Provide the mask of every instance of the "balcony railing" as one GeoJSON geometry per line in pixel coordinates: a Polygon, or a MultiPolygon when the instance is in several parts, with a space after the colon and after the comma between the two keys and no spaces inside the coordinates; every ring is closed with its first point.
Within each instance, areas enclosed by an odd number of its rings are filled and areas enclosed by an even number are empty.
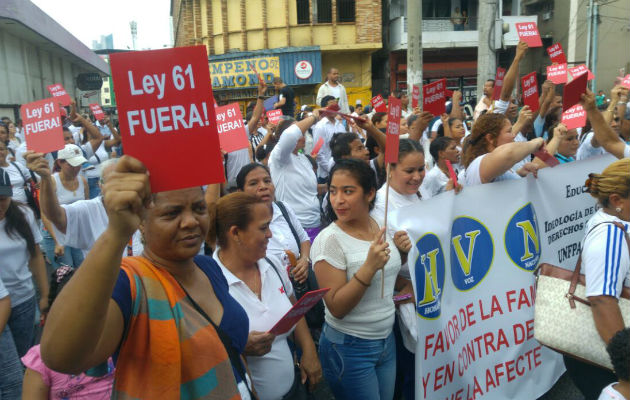
{"type": "MultiPolygon", "coordinates": [[[[428,48],[461,47],[476,47],[478,35],[476,31],[477,25],[477,17],[468,17],[462,28],[456,28],[450,18],[423,18],[422,22],[423,40],[423,47],[428,48]]],[[[407,44],[407,27],[408,21],[406,17],[399,17],[390,21],[390,48],[395,49],[405,48],[407,44]]]]}
{"type": "MultiPolygon", "coordinates": [[[[454,23],[451,20],[451,18],[423,18],[422,23],[422,32],[436,32],[453,31],[457,30],[454,23]]],[[[457,18],[464,22],[462,30],[477,30],[477,17],[468,17],[466,18],[457,18]]],[[[406,17],[399,17],[403,19],[404,28],[404,32],[407,33],[407,24],[408,22],[406,17]]]]}

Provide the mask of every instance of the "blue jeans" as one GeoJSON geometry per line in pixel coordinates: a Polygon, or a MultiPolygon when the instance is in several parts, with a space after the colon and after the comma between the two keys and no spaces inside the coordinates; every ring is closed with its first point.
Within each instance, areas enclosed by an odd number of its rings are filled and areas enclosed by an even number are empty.
{"type": "Polygon", "coordinates": [[[22,389],[23,369],[19,358],[17,352],[11,332],[7,325],[0,334],[0,400],[17,400],[21,399],[22,389]]]}
{"type": "Polygon", "coordinates": [[[324,376],[337,400],[351,399],[374,400],[389,400],[393,399],[396,374],[396,351],[395,340],[393,332],[385,339],[376,340],[364,339],[342,333],[325,324],[319,342],[319,356],[324,376]]]}
{"type": "Polygon", "coordinates": [[[83,260],[83,252],[79,249],[67,246],[64,247],[64,255],[60,257],[56,257],[54,253],[55,243],[49,232],[42,228],[41,232],[43,239],[40,245],[46,257],[50,264],[51,270],[48,270],[48,277],[55,270],[62,265],[67,265],[75,268],[79,267],[83,260]]]}
{"type": "Polygon", "coordinates": [[[100,195],[101,191],[99,186],[99,182],[100,178],[96,177],[92,178],[88,178],[89,194],[89,198],[92,199],[100,195]]]}
{"type": "Polygon", "coordinates": [[[9,329],[12,335],[18,355],[21,359],[33,345],[35,330],[35,317],[37,305],[36,297],[34,296],[28,300],[18,305],[11,308],[11,314],[8,321],[6,329],[9,329]]]}

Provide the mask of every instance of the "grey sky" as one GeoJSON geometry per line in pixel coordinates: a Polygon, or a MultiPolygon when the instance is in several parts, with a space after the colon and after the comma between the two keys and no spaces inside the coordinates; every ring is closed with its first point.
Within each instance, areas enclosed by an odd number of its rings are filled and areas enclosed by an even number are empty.
{"type": "Polygon", "coordinates": [[[171,45],[170,0],[107,0],[103,1],[89,0],[33,0],[31,1],[81,41],[91,48],[92,40],[100,40],[100,36],[112,33],[114,38],[114,47],[121,49],[132,48],[132,43],[129,22],[133,20],[137,21],[137,42],[136,46],[138,50],[149,48],[156,49],[171,45]]]}

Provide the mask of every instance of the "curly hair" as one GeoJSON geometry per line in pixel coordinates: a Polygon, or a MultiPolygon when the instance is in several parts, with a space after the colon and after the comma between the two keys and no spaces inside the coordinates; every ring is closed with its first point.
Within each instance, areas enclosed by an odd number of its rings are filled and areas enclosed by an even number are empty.
{"type": "Polygon", "coordinates": [[[624,198],[630,196],[630,174],[627,172],[630,171],[630,158],[623,158],[612,163],[600,174],[590,173],[588,178],[585,183],[588,192],[604,207],[608,207],[610,195],[617,194],[624,198]]]}
{"type": "Polygon", "coordinates": [[[466,168],[471,164],[474,159],[489,152],[488,144],[485,140],[486,135],[491,134],[493,141],[496,145],[496,140],[504,126],[507,117],[503,114],[487,113],[480,116],[474,124],[471,133],[465,141],[462,162],[466,168]]]}
{"type": "Polygon", "coordinates": [[[625,328],[625,329],[618,331],[612,338],[608,344],[606,349],[610,357],[615,374],[619,380],[630,381],[630,328],[625,328]]]}

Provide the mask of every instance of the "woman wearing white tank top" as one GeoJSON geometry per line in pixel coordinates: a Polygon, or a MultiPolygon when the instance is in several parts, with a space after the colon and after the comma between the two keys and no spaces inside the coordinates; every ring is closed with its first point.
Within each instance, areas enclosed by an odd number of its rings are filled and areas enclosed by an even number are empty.
{"type": "MultiPolygon", "coordinates": [[[[58,172],[53,175],[53,186],[58,198],[59,204],[71,204],[79,200],[84,200],[89,198],[89,187],[86,178],[80,174],[82,165],[86,160],[80,148],[73,144],[66,144],[64,148],[58,152],[57,160],[55,162],[58,172]]],[[[77,268],[83,260],[83,254],[81,250],[67,246],[62,246],[57,243],[49,220],[42,214],[42,219],[44,226],[42,230],[43,241],[42,246],[49,263],[50,268],[54,270],[62,265],[67,265],[77,268]]]]}

